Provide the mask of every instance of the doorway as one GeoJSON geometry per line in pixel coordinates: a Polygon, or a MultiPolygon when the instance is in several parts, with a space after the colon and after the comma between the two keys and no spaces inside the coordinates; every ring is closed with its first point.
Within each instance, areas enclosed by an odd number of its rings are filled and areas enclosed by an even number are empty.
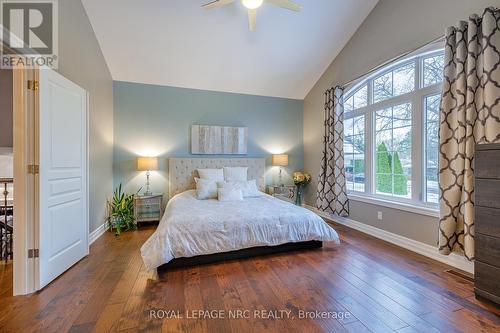
{"type": "Polygon", "coordinates": [[[6,150],[5,181],[8,191],[0,190],[0,201],[4,198],[4,232],[0,232],[7,259],[2,255],[5,269],[0,269],[0,295],[25,295],[41,289],[89,253],[88,206],[88,95],[85,90],[51,69],[45,68],[25,68],[21,65],[1,74],[10,74],[6,79],[11,89],[1,89],[6,93],[10,92],[6,99],[11,101],[0,121],[9,131],[12,142],[6,150]],[[2,196],[5,191],[7,200],[2,196]]]}
{"type": "Polygon", "coordinates": [[[13,205],[14,185],[14,176],[13,171],[14,167],[13,156],[13,71],[10,69],[0,69],[0,294],[12,294],[12,282],[14,253],[13,248],[14,209],[13,205]]]}

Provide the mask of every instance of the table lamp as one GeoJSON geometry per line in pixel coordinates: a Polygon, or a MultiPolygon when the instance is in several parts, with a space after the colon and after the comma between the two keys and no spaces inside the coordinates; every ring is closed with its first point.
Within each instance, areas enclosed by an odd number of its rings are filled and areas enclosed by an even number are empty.
{"type": "Polygon", "coordinates": [[[272,165],[275,166],[279,166],[279,185],[282,186],[283,186],[282,179],[282,168],[280,167],[287,166],[288,166],[288,155],[286,154],[275,154],[273,155],[272,156],[272,165]]]}
{"type": "Polygon", "coordinates": [[[140,171],[146,171],[146,178],[147,176],[146,185],[146,190],[143,195],[152,195],[152,193],[150,189],[150,172],[158,169],[158,158],[156,157],[138,157],[137,160],[137,170],[140,171]]]}

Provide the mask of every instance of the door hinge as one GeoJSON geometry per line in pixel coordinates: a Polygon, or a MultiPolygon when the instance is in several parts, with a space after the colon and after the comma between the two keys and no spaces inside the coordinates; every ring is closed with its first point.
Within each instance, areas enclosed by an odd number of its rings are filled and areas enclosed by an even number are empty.
{"type": "Polygon", "coordinates": [[[39,258],[39,249],[28,249],[28,258],[39,258]]]}
{"type": "Polygon", "coordinates": [[[37,80],[28,80],[27,82],[28,90],[32,90],[36,91],[39,90],[39,81],[37,80]]]}
{"type": "Polygon", "coordinates": [[[28,174],[34,174],[32,175],[39,174],[39,165],[35,165],[31,164],[29,165],[28,166],[28,174]]]}

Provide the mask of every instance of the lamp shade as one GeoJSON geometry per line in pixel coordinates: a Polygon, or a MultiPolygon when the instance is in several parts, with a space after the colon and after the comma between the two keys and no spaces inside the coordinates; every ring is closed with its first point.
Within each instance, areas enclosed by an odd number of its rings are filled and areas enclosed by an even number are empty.
{"type": "Polygon", "coordinates": [[[156,157],[138,157],[137,160],[137,170],[140,171],[153,171],[158,169],[158,158],[156,157]]]}
{"type": "Polygon", "coordinates": [[[288,166],[288,155],[286,154],[275,154],[273,155],[272,156],[272,165],[275,166],[288,166]]]}

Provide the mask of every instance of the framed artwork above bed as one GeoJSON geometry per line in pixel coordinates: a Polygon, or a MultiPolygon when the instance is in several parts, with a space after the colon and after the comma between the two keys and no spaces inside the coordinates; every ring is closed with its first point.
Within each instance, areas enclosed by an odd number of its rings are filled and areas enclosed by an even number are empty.
{"type": "Polygon", "coordinates": [[[191,153],[207,155],[211,154],[216,155],[247,155],[248,127],[209,126],[211,125],[192,125],[191,130],[191,153]]]}

